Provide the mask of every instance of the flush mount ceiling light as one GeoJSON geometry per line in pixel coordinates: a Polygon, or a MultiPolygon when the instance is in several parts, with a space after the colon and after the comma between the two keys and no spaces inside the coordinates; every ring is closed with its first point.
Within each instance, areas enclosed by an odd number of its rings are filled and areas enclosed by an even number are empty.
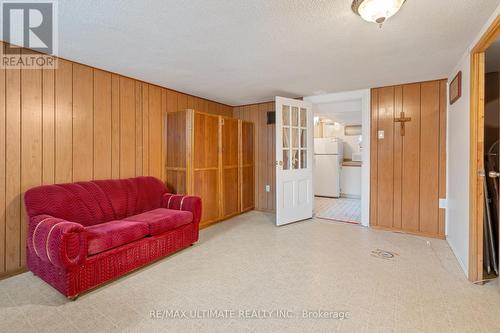
{"type": "Polygon", "coordinates": [[[360,16],[365,20],[369,22],[377,23],[381,26],[386,20],[396,14],[400,9],[406,0],[354,0],[351,7],[354,13],[360,16]]]}

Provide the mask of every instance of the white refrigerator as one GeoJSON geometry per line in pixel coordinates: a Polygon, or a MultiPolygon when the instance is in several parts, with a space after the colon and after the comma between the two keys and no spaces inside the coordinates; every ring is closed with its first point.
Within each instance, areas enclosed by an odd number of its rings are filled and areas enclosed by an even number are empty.
{"type": "Polygon", "coordinates": [[[313,171],[314,175],[314,192],[315,196],[331,197],[336,198],[340,197],[340,171],[343,159],[343,145],[342,141],[336,138],[314,138],[314,167],[313,171]]]}

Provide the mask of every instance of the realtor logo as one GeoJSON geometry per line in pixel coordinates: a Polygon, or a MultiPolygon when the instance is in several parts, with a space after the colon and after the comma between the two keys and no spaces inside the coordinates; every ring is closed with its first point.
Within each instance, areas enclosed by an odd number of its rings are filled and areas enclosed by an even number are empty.
{"type": "Polygon", "coordinates": [[[57,4],[53,1],[14,1],[1,1],[2,33],[2,39],[4,42],[2,50],[2,57],[0,67],[5,68],[21,68],[25,69],[34,68],[54,68],[56,59],[50,56],[57,55],[57,31],[56,10],[57,4]]]}

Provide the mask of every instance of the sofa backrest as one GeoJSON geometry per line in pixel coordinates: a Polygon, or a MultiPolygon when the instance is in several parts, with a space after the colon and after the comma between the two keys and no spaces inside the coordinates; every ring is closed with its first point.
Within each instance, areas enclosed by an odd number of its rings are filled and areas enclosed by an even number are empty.
{"type": "Polygon", "coordinates": [[[93,181],[39,186],[28,190],[25,194],[25,203],[27,211],[29,217],[40,215],[47,215],[78,223],[87,226],[124,218],[130,216],[161,207],[163,193],[168,191],[164,184],[158,179],[153,177],[138,177],[129,179],[107,180],[97,180],[93,181]]]}

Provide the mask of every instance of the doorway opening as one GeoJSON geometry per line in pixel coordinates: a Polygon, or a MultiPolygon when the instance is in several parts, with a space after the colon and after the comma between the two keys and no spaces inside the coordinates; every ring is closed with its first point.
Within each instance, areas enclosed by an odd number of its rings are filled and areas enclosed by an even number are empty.
{"type": "Polygon", "coordinates": [[[362,144],[361,100],[345,101],[319,105],[315,113],[314,148],[314,173],[315,217],[324,219],[355,224],[361,224],[361,173],[363,142],[362,144]]]}
{"type": "Polygon", "coordinates": [[[500,166],[499,156],[500,124],[500,38],[497,38],[485,52],[484,120],[484,168],[485,172],[484,183],[484,205],[483,232],[484,236],[483,243],[483,273],[484,279],[490,279],[499,276],[499,267],[498,263],[499,253],[498,240],[499,242],[499,188],[500,166]]]}
{"type": "Polygon", "coordinates": [[[311,96],[303,99],[313,103],[314,121],[314,158],[313,177],[314,215],[318,218],[334,221],[368,226],[369,208],[369,170],[370,158],[369,154],[370,126],[370,90],[365,90],[311,96]]]}
{"type": "Polygon", "coordinates": [[[470,195],[469,238],[469,281],[484,281],[498,274],[498,207],[499,203],[498,192],[499,150],[497,141],[499,137],[500,117],[498,109],[498,85],[495,81],[496,76],[495,72],[500,53],[494,54],[500,46],[498,40],[500,36],[500,18],[498,16],[473,49],[471,53],[471,118],[470,195]]]}

